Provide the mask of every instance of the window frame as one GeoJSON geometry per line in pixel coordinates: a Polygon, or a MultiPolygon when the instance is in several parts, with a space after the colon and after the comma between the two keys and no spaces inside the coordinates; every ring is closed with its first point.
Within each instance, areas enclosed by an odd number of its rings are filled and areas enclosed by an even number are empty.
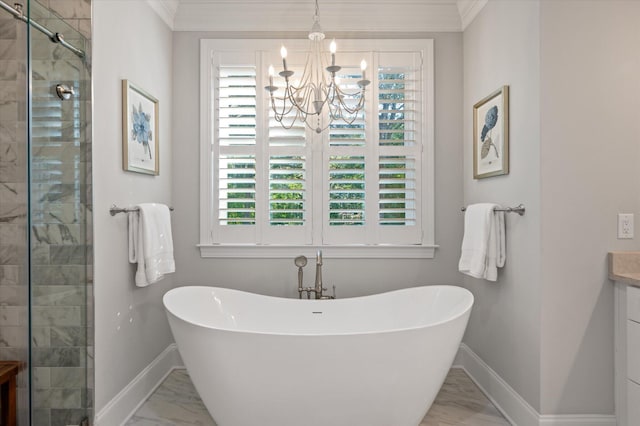
{"type": "MultiPolygon", "coordinates": [[[[214,237],[215,208],[213,162],[215,128],[214,121],[214,100],[215,68],[213,64],[214,54],[222,52],[277,52],[282,43],[282,39],[201,39],[200,46],[200,240],[198,245],[202,258],[288,258],[301,251],[311,254],[321,248],[325,257],[354,258],[433,258],[435,254],[435,204],[434,187],[435,173],[434,144],[435,132],[434,107],[435,103],[434,80],[434,44],[432,39],[355,39],[339,40],[340,50],[347,52],[367,50],[379,52],[422,51],[422,117],[421,182],[422,190],[420,194],[422,235],[420,244],[405,245],[401,244],[268,244],[246,243],[238,244],[216,243],[214,237]]],[[[297,39],[285,41],[288,48],[307,51],[309,40],[297,39]]],[[[258,74],[256,83],[259,88],[264,87],[264,76],[258,74]]],[[[311,147],[315,157],[308,159],[317,164],[318,147],[311,147]]],[[[260,103],[265,95],[263,90],[258,90],[256,102],[260,103]]],[[[317,183],[309,187],[312,193],[322,187],[322,179],[319,187],[317,183]]],[[[312,229],[316,242],[322,230],[312,229]]],[[[377,99],[370,99],[368,104],[377,106],[377,99]]]]}

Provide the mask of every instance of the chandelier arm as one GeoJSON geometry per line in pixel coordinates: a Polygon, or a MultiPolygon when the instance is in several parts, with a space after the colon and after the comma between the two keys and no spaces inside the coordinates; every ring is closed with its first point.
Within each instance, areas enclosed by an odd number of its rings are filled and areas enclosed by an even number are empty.
{"type": "Polygon", "coordinates": [[[302,100],[302,104],[297,101],[296,97],[292,91],[289,91],[287,97],[288,100],[292,106],[296,108],[296,113],[297,117],[300,113],[305,113],[305,117],[308,113],[304,107],[306,103],[304,100],[307,95],[303,90],[302,95],[305,96],[301,98],[302,100]]]}
{"type": "Polygon", "coordinates": [[[273,110],[277,121],[281,121],[283,117],[287,116],[292,110],[293,109],[293,105],[290,106],[289,109],[285,109],[287,105],[285,99],[283,98],[272,97],[271,99],[271,103],[272,109],[273,110]],[[278,113],[277,107],[275,103],[274,98],[277,100],[281,100],[282,102],[282,111],[278,113]],[[278,120],[278,115],[280,118],[280,120],[278,120]]]}
{"type": "Polygon", "coordinates": [[[295,123],[301,119],[300,112],[296,109],[296,114],[291,120],[289,125],[286,124],[288,120],[286,120],[287,116],[290,114],[294,107],[294,105],[290,103],[287,109],[287,95],[288,89],[285,89],[285,97],[281,98],[272,96],[271,98],[272,104],[272,108],[274,112],[274,118],[281,126],[287,130],[291,129],[295,124],[295,123]],[[282,101],[282,107],[281,111],[278,111],[275,100],[279,100],[282,101]]]}
{"type": "MultiPolygon", "coordinates": [[[[311,96],[313,96],[317,89],[315,84],[311,83],[311,89],[306,90],[302,91],[303,96],[301,101],[296,100],[297,96],[294,96],[293,92],[289,91],[288,95],[288,99],[291,104],[296,107],[296,109],[305,114],[305,118],[308,115],[318,115],[314,107],[313,110],[308,106],[312,104],[311,96]]],[[[326,96],[321,100],[323,108],[326,103],[327,105],[327,100],[326,96]]],[[[324,92],[324,89],[320,88],[323,92],[324,92]]]]}
{"type": "Polygon", "coordinates": [[[344,95],[338,97],[339,102],[342,107],[350,114],[356,113],[363,108],[364,104],[365,95],[364,90],[353,94],[348,94],[342,91],[338,92],[344,95]],[[359,96],[358,105],[357,103],[355,107],[351,108],[344,102],[343,96],[348,96],[352,97],[359,96]]]}
{"type": "Polygon", "coordinates": [[[283,105],[283,109],[282,113],[277,112],[274,106],[272,108],[274,111],[274,118],[277,120],[275,121],[281,122],[283,118],[287,117],[292,110],[294,108],[290,107],[288,110],[284,111],[284,103],[283,105]]]}
{"type": "Polygon", "coordinates": [[[333,104],[329,104],[329,113],[331,120],[332,121],[341,118],[340,109],[338,105],[333,104]]]}
{"type": "Polygon", "coordinates": [[[349,125],[353,124],[359,117],[358,113],[361,111],[363,103],[359,102],[358,106],[352,110],[346,108],[344,104],[338,105],[334,103],[333,108],[329,110],[332,120],[336,120],[339,119],[349,125]]]}
{"type": "Polygon", "coordinates": [[[364,95],[362,95],[359,99],[357,105],[356,103],[355,107],[351,108],[345,103],[341,101],[340,104],[345,111],[350,115],[356,114],[361,110],[363,109],[364,105],[364,95]]]}
{"type": "MultiPolygon", "coordinates": [[[[281,115],[276,115],[275,119],[281,126],[287,130],[289,130],[295,125],[296,121],[301,121],[300,111],[296,109],[296,116],[291,119],[291,123],[287,126],[283,119],[287,118],[286,114],[281,115]]],[[[293,109],[291,106],[287,112],[287,114],[293,109]]]]}

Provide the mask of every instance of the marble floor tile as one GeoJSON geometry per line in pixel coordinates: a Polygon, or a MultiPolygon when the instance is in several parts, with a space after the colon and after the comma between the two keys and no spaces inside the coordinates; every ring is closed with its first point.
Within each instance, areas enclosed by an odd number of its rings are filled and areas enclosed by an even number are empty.
{"type": "Polygon", "coordinates": [[[454,368],[449,371],[445,382],[431,408],[419,426],[451,426],[455,425],[468,426],[509,426],[509,423],[462,369],[454,368]]]}
{"type": "Polygon", "coordinates": [[[177,369],[172,372],[128,421],[124,426],[216,426],[193,386],[185,369],[177,369]]]}
{"type": "MultiPolygon", "coordinates": [[[[511,425],[500,413],[472,381],[463,370],[454,368],[450,370],[443,386],[430,410],[418,426],[506,426],[511,425]]],[[[128,421],[124,426],[216,426],[199,397],[189,378],[186,370],[180,369],[172,372],[148,399],[128,421]]]]}

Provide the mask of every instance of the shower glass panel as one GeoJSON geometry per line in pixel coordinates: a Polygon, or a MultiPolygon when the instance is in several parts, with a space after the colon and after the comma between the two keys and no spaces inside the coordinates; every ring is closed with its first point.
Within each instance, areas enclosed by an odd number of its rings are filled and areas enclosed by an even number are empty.
{"type": "MultiPolygon", "coordinates": [[[[90,229],[91,194],[90,179],[90,151],[91,83],[87,60],[31,27],[30,32],[31,57],[30,62],[31,85],[30,114],[30,207],[31,249],[31,308],[32,424],[47,426],[78,425],[90,415],[93,397],[89,381],[93,367],[90,352],[92,345],[92,328],[91,289],[88,285],[91,280],[92,251],[90,229]]],[[[77,31],[37,2],[30,1],[30,18],[54,33],[63,34],[63,40],[86,53],[89,47],[86,39],[77,31]]]]}
{"type": "MultiPolygon", "coordinates": [[[[90,2],[86,0],[47,1],[48,5],[73,14],[72,19],[66,21],[34,0],[23,1],[19,13],[13,3],[0,2],[0,82],[0,367],[17,361],[17,425],[50,426],[87,425],[92,416],[93,338],[91,200],[91,84],[88,55],[77,54],[88,51],[90,43],[70,23],[79,28],[90,27],[90,2]],[[80,50],[68,50],[66,43],[80,50]],[[82,10],[86,18],[77,15],[82,10]]],[[[0,407],[0,421],[11,409],[3,400],[0,407]]]]}

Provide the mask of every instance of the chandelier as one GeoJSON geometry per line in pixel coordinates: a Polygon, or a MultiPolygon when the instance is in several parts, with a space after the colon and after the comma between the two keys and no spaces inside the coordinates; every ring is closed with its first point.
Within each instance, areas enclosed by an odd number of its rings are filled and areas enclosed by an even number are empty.
{"type": "Polygon", "coordinates": [[[371,83],[366,78],[366,61],[362,60],[360,66],[362,73],[362,77],[357,83],[359,90],[348,90],[340,87],[336,73],[343,68],[335,64],[336,52],[336,44],[334,39],[330,44],[330,65],[327,56],[322,49],[325,36],[320,27],[318,1],[315,0],[315,8],[314,23],[308,36],[310,40],[310,50],[307,55],[307,59],[301,79],[291,82],[294,72],[287,67],[287,50],[283,45],[280,52],[282,58],[283,70],[278,73],[285,80],[284,95],[277,96],[278,87],[274,85],[273,79],[275,74],[273,66],[269,66],[269,85],[265,87],[269,94],[271,107],[274,113],[275,120],[281,124],[285,129],[291,129],[296,122],[304,122],[306,126],[319,134],[337,120],[341,120],[347,124],[352,124],[356,119],[360,111],[364,108],[365,96],[365,87],[371,83]],[[329,119],[324,121],[323,116],[329,119]]]}

